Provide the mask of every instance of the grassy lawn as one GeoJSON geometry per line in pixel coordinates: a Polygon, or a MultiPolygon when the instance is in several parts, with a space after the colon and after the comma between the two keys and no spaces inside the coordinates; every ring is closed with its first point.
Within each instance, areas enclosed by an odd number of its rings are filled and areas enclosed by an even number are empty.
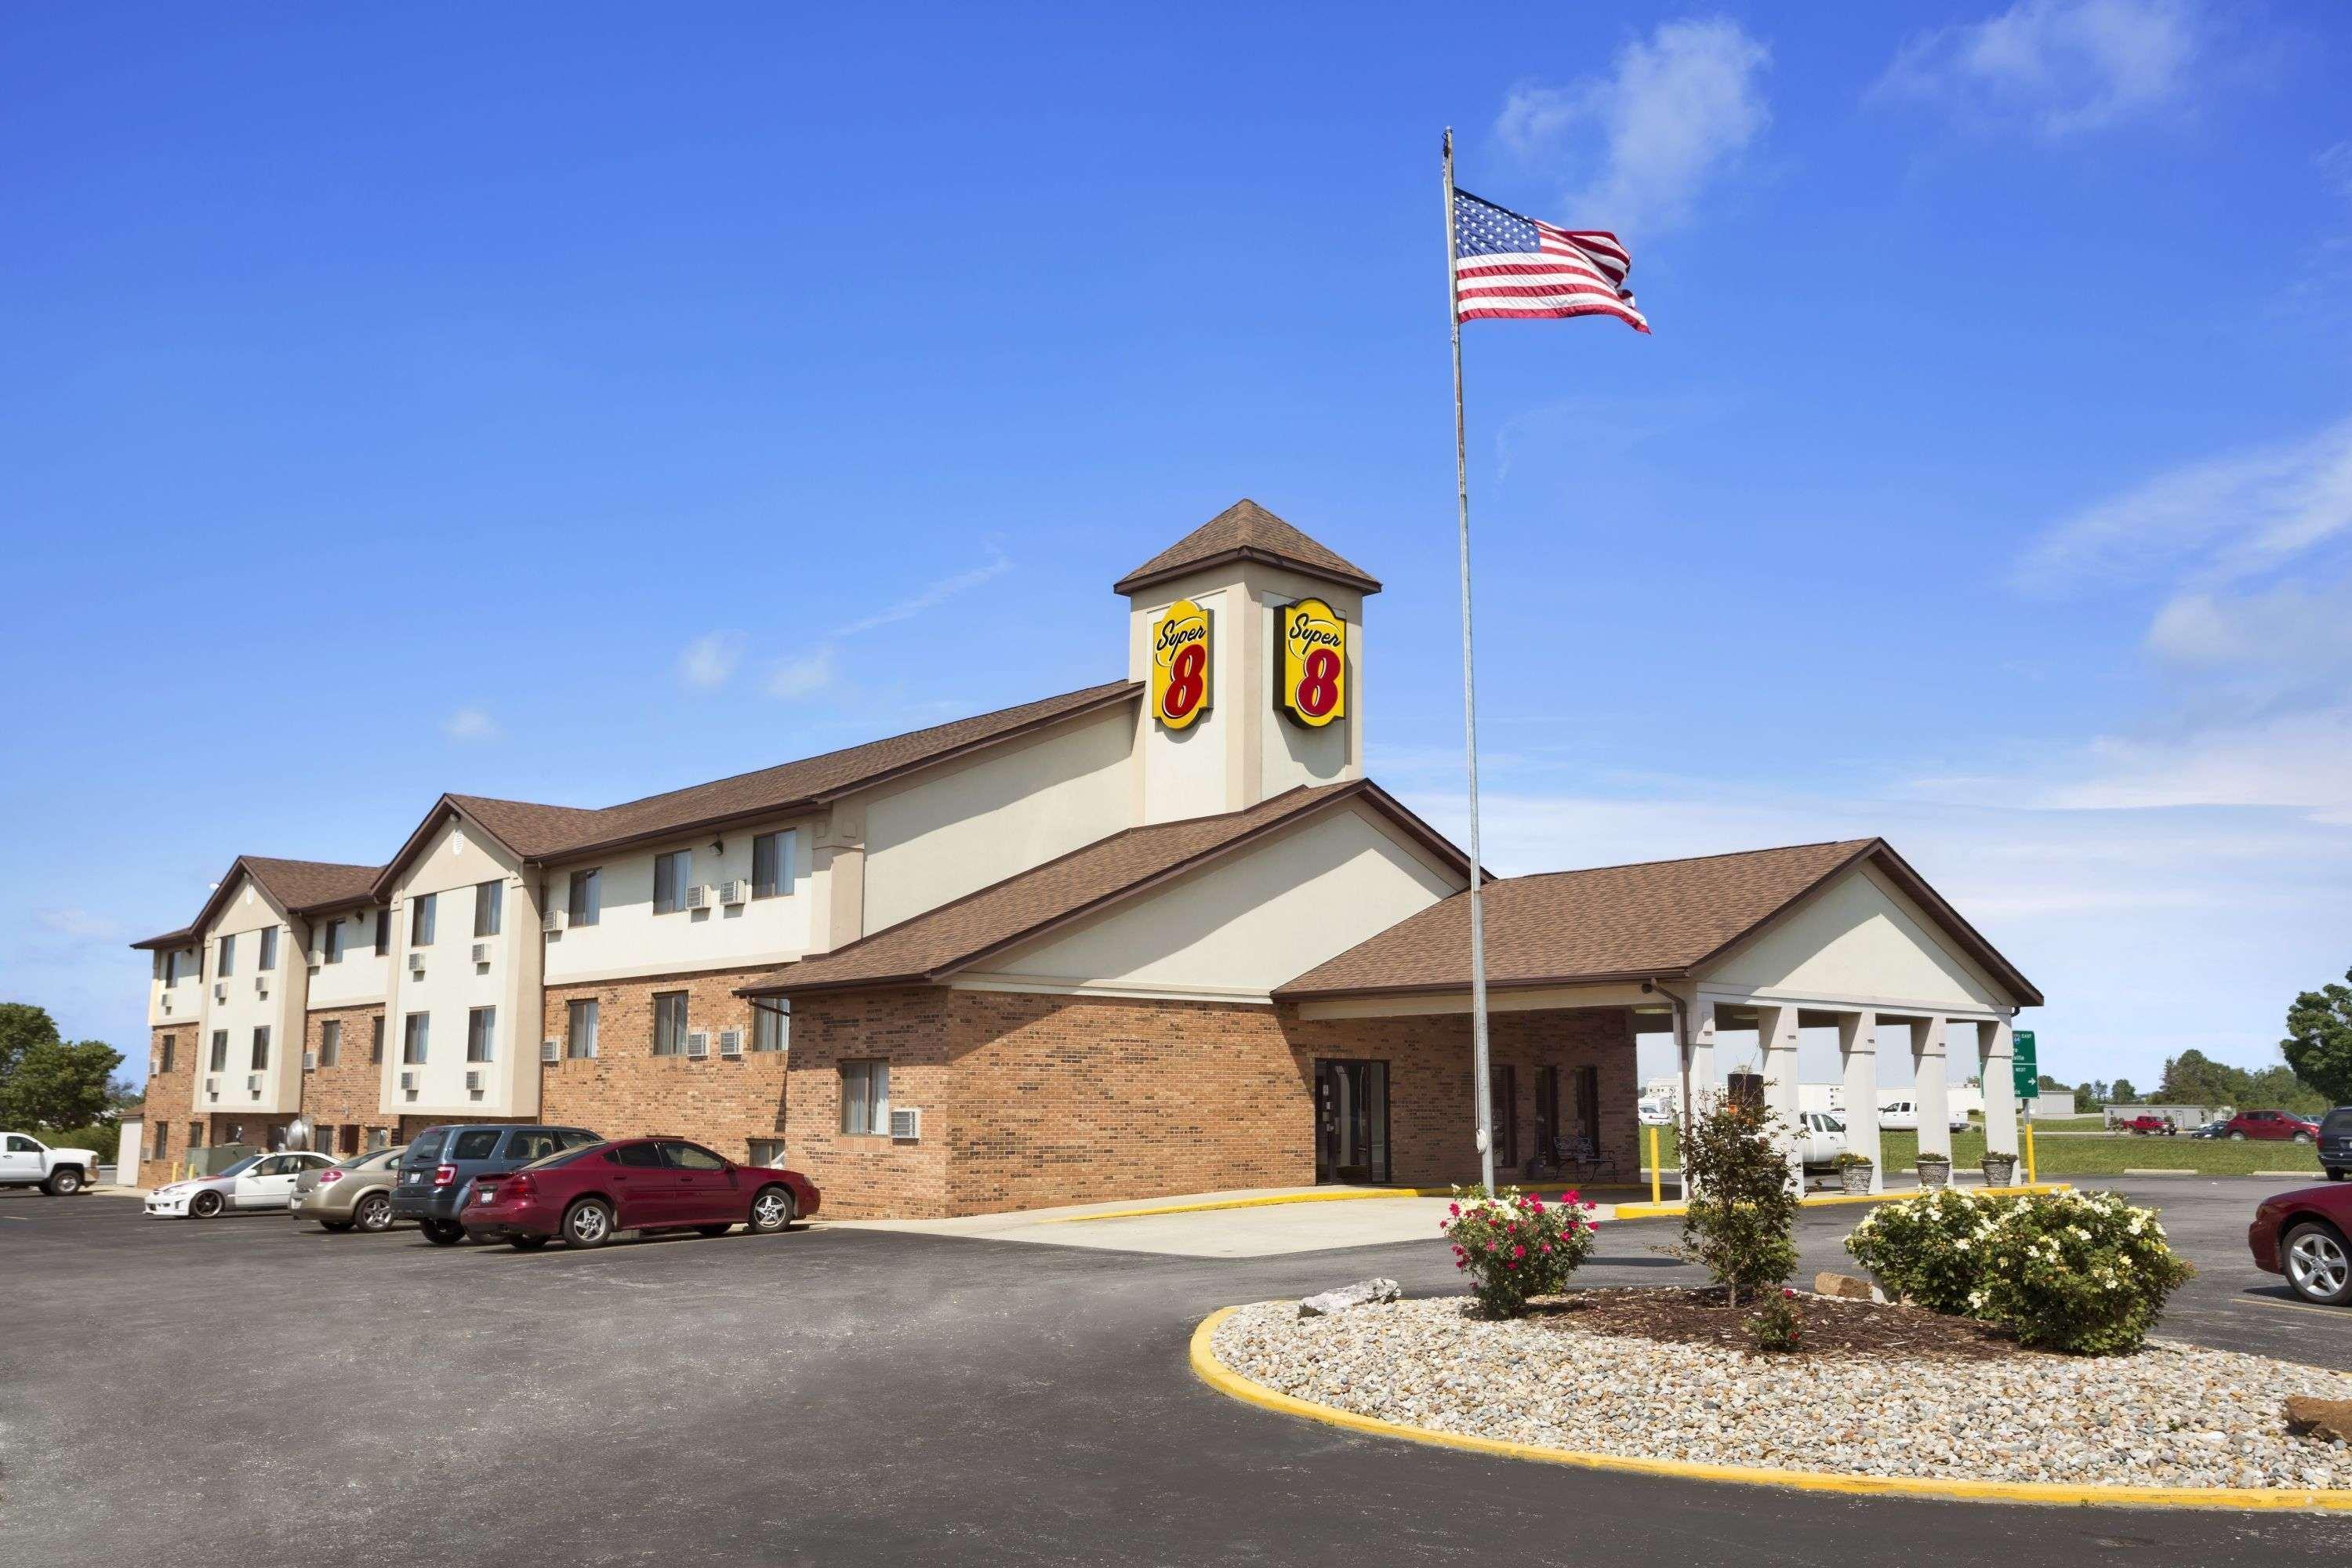
{"type": "MultiPolygon", "coordinates": [[[[2122,1174],[2126,1169],[2193,1171],[2213,1175],[2249,1174],[2258,1172],[2321,1172],[2315,1152],[2311,1146],[2280,1142],[2212,1141],[2117,1134],[2038,1139],[2035,1147],[2037,1175],[2045,1178],[2122,1174]]],[[[1918,1145],[1916,1131],[1882,1131],[1883,1156],[1888,1172],[1901,1172],[1915,1163],[1918,1145]]],[[[1981,1130],[1952,1133],[1952,1155],[1956,1168],[1974,1169],[1985,1151],[1981,1130]]],[[[1676,1165],[1675,1128],[1656,1129],[1667,1168],[1676,1165]]],[[[1639,1129],[1643,1164],[1649,1163],[1648,1129],[1639,1129]]],[[[2047,1130],[2049,1123],[2040,1122],[2036,1131],[2047,1130]]]]}

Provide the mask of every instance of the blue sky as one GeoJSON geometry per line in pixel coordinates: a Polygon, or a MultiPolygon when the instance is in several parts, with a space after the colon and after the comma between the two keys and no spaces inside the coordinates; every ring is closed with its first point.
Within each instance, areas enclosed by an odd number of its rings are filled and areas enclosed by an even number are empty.
{"type": "Polygon", "coordinates": [[[5,529],[0,990],[142,1058],[141,936],[184,921],[236,853],[380,860],[444,788],[593,805],[1096,681],[1120,671],[1116,575],[1247,494],[1378,574],[1365,704],[1374,773],[1449,830],[1463,820],[1438,130],[1455,125],[1464,187],[1549,220],[1621,232],[1654,338],[1606,322],[1474,324],[1466,332],[1490,861],[1510,872],[1883,832],[2043,986],[2042,1059],[2059,1076],[2151,1079],[2179,1048],[2267,1063],[2287,998],[2352,963],[2352,21],[2331,9],[2158,0],[1978,0],[1911,5],[1548,8],[1507,29],[1433,29],[1425,7],[925,8],[855,15],[777,7],[16,8],[0,16],[0,527],[5,529]]]}

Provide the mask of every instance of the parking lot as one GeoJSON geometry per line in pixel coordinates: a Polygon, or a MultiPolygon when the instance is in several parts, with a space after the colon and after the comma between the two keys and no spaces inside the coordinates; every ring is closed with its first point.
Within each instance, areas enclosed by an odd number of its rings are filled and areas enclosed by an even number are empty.
{"type": "MultiPolygon", "coordinates": [[[[1388,1273],[1417,1293],[1457,1289],[1438,1240],[1231,1259],[847,1228],[624,1242],[592,1254],[431,1247],[408,1228],[373,1237],[298,1230],[279,1215],[151,1223],[125,1198],[1,1195],[0,1562],[305,1564],[345,1557],[445,1563],[1492,1561],[1676,1563],[1732,1552],[1782,1562],[1914,1562],[1928,1556],[2059,1563],[2163,1549],[2167,1559],[2334,1556],[2342,1527],[2295,1516],[2164,1515],[1857,1500],[1590,1474],[1361,1438],[1230,1403],[1192,1380],[1182,1356],[1190,1329],[1210,1309],[1388,1273]]],[[[2202,1272],[2179,1299],[2167,1332],[2319,1364],[2352,1368],[2352,1315],[2301,1307],[2244,1259],[2243,1226],[2265,1183],[2136,1182],[2202,1272]]],[[[1590,1282],[1664,1282],[1691,1271],[1654,1250],[1674,1237],[1670,1221],[1605,1226],[1590,1282]]],[[[1837,1266],[1854,1209],[1807,1212],[1803,1270],[1837,1266]]]]}

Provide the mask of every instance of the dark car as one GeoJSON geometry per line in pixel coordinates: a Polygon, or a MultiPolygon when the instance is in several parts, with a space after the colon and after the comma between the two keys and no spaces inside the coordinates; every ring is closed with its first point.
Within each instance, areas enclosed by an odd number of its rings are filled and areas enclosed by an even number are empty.
{"type": "Polygon", "coordinates": [[[716,1237],[740,1223],[756,1234],[778,1233],[818,1211],[820,1194],[805,1175],[786,1170],[738,1164],[698,1144],[677,1138],[636,1138],[559,1152],[519,1171],[479,1177],[461,1212],[465,1233],[478,1241],[504,1240],[523,1250],[537,1249],[560,1236],[570,1247],[598,1247],[619,1230],[656,1231],[690,1229],[716,1237]]]}
{"type": "Polygon", "coordinates": [[[2208,1121],[2190,1131],[2188,1135],[2193,1139],[2210,1140],[2221,1138],[2225,1134],[2228,1125],[2227,1121],[2217,1119],[2208,1121]]]}
{"type": "Polygon", "coordinates": [[[2352,1107],[2338,1107],[2326,1113],[2320,1124],[2317,1143],[2317,1152],[2329,1181],[2343,1181],[2352,1170],[2352,1107]]]}
{"type": "Polygon", "coordinates": [[[2281,1110],[2270,1109],[2241,1111],[2225,1124],[2222,1135],[2232,1141],[2263,1140],[2268,1141],[2290,1141],[2300,1143],[2315,1143],[2319,1131],[2317,1124],[2300,1115],[2281,1110]]]}
{"type": "Polygon", "coordinates": [[[2247,1237],[2255,1265],[2268,1272],[2283,1273],[2297,1294],[2311,1301],[2333,1305],[2352,1304],[2352,1249],[2347,1249],[2347,1237],[2352,1235],[2352,1188],[2317,1185],[2274,1194],[2259,1205],[2247,1237]]]}
{"type": "Polygon", "coordinates": [[[415,1135],[400,1163],[397,1180],[392,1189],[392,1218],[416,1220],[426,1237],[436,1245],[454,1245],[465,1239],[465,1229],[456,1217],[474,1181],[487,1173],[503,1173],[555,1153],[584,1148],[603,1142],[598,1134],[581,1128],[529,1124],[451,1124],[428,1128],[415,1135]]]}

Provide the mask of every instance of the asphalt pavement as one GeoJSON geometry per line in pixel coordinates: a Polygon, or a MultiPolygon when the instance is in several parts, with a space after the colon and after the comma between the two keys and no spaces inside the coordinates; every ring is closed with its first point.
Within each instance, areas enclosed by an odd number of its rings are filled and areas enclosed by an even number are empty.
{"type": "MultiPolygon", "coordinates": [[[[280,1215],[150,1223],[130,1199],[0,1194],[0,1564],[299,1564],[341,1560],[457,1565],[995,1563],[1996,1563],[2017,1568],[2128,1558],[2178,1562],[2341,1560],[2346,1525],[2313,1516],[2122,1511],[1846,1498],[1582,1472],[1354,1436],[1226,1400],[1189,1375],[1186,1341],[1209,1310],[1387,1273],[1415,1293],[1459,1289],[1435,1229],[1425,1242],[1248,1258],[1187,1258],[855,1229],[625,1242],[592,1254],[431,1247],[409,1229],[373,1237],[299,1230],[280,1215]]],[[[2201,1274],[2178,1299],[2167,1332],[2317,1364],[2352,1368],[2352,1313],[2300,1309],[2245,1259],[2243,1226],[2264,1182],[2124,1183],[2156,1203],[2201,1274]]],[[[1606,1283],[1692,1278],[1664,1253],[1672,1221],[1610,1225],[1583,1279],[1606,1283]]],[[[1807,1213],[1803,1268],[1837,1267],[1853,1209],[1807,1213]]]]}

